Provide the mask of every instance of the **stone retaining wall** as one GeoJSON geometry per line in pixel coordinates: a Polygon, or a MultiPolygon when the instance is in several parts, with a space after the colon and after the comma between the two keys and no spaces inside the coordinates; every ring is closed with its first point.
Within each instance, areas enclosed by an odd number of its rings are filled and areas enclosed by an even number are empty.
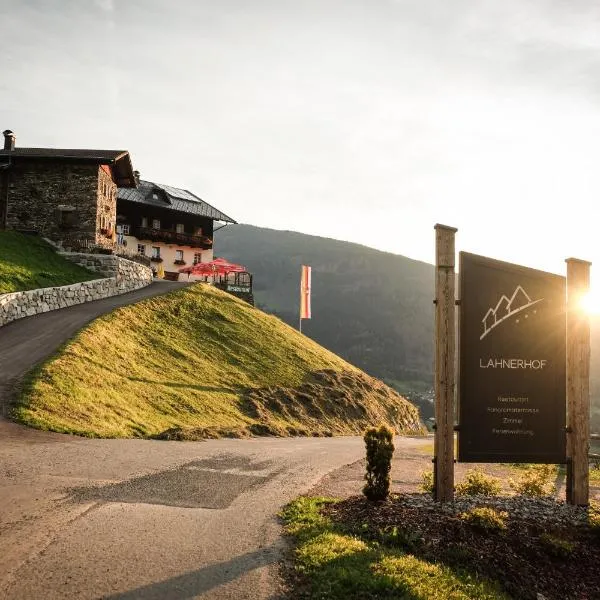
{"type": "Polygon", "coordinates": [[[149,285],[153,279],[151,269],[141,264],[111,255],[77,254],[64,254],[63,256],[71,261],[103,274],[104,278],[58,287],[44,288],[0,295],[0,327],[14,320],[41,313],[129,292],[149,285]]]}

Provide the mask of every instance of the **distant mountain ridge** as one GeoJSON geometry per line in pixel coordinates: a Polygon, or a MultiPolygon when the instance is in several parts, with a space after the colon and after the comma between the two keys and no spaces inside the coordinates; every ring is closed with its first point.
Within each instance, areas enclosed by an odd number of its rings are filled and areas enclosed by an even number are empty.
{"type": "Polygon", "coordinates": [[[388,380],[431,382],[433,367],[433,319],[434,267],[427,263],[376,250],[363,245],[287,231],[279,231],[247,225],[236,225],[219,230],[215,235],[215,254],[245,265],[254,275],[254,289],[257,305],[297,327],[298,317],[300,269],[303,263],[312,267],[312,321],[303,321],[302,332],[375,377],[388,380]]]}

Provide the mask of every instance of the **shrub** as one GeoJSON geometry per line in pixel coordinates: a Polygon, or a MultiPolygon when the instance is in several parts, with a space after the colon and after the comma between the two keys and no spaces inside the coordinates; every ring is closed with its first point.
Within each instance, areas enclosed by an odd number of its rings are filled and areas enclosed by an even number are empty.
{"type": "Polygon", "coordinates": [[[503,531],[506,527],[506,520],[508,516],[508,513],[504,511],[498,511],[492,508],[486,507],[478,507],[470,510],[459,515],[459,518],[470,525],[480,530],[489,532],[496,531],[503,531]]]}
{"type": "Polygon", "coordinates": [[[516,494],[524,496],[534,497],[547,496],[550,492],[550,477],[553,471],[553,466],[544,464],[532,467],[525,471],[518,481],[511,479],[509,481],[509,486],[516,494]]]}
{"type": "Polygon", "coordinates": [[[423,543],[423,539],[417,531],[412,531],[401,528],[395,525],[390,525],[378,530],[377,541],[383,545],[390,547],[403,549],[412,553],[416,553],[423,543]]]}
{"type": "Polygon", "coordinates": [[[592,501],[589,510],[589,525],[592,531],[596,538],[600,541],[600,507],[592,501]]]}
{"type": "Polygon", "coordinates": [[[600,484],[600,462],[596,461],[596,462],[590,465],[589,472],[589,477],[590,483],[600,484]]]}
{"type": "Polygon", "coordinates": [[[456,491],[457,495],[470,496],[476,495],[491,496],[500,494],[501,488],[501,483],[499,479],[486,475],[480,470],[475,469],[467,471],[465,476],[465,480],[456,486],[456,491]]]}
{"type": "Polygon", "coordinates": [[[366,447],[366,473],[365,478],[367,482],[363,489],[363,493],[370,501],[379,501],[384,500],[389,496],[391,461],[394,449],[393,440],[393,431],[385,425],[382,425],[378,428],[371,428],[366,431],[364,435],[364,439],[366,447]]]}
{"type": "Polygon", "coordinates": [[[420,487],[422,491],[433,494],[434,488],[434,476],[433,471],[422,471],[420,475],[421,475],[421,482],[420,487]]]}
{"type": "Polygon", "coordinates": [[[549,554],[557,558],[565,559],[572,555],[575,546],[573,543],[556,536],[544,532],[539,539],[541,544],[549,554]]]}

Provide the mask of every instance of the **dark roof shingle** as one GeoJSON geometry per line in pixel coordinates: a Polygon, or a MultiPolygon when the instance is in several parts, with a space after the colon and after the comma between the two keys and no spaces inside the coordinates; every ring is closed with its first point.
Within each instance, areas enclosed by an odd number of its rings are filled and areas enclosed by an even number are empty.
{"type": "Polygon", "coordinates": [[[128,187],[135,186],[135,180],[130,156],[127,150],[66,149],[48,148],[32,148],[18,147],[11,150],[0,149],[0,160],[16,161],[27,160],[57,160],[73,162],[110,165],[118,187],[128,187]]]}
{"type": "Polygon", "coordinates": [[[61,159],[88,160],[98,162],[112,162],[124,156],[128,152],[125,150],[105,150],[83,149],[68,149],[46,148],[24,148],[18,147],[12,150],[6,150],[0,149],[0,156],[5,157],[49,158],[61,159]]]}
{"type": "Polygon", "coordinates": [[[136,188],[118,188],[118,199],[167,209],[186,213],[228,223],[236,224],[236,221],[187,190],[180,189],[174,187],[141,180],[136,188]],[[157,198],[153,198],[153,193],[159,189],[165,194],[159,194],[157,198]]]}

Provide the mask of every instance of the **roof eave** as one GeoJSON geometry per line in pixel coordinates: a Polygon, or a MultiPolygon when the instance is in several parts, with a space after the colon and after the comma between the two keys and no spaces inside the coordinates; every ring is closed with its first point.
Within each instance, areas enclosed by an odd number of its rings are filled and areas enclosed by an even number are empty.
{"type": "Polygon", "coordinates": [[[113,176],[118,187],[129,188],[137,188],[137,183],[133,171],[133,166],[131,161],[131,157],[128,151],[124,151],[112,162],[114,163],[112,167],[113,176]]]}
{"type": "Polygon", "coordinates": [[[211,208],[216,212],[222,215],[226,219],[217,218],[213,218],[213,220],[225,222],[232,224],[238,224],[237,222],[218,209],[216,208],[206,201],[200,198],[199,198],[194,194],[188,190],[183,190],[185,191],[196,197],[202,202],[211,208]]]}

